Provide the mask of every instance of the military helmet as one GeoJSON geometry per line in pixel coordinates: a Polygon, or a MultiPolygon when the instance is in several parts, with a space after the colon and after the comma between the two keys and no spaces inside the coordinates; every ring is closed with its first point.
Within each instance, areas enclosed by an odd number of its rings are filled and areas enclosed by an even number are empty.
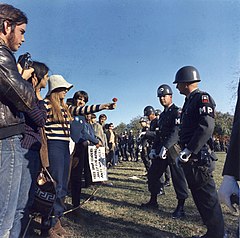
{"type": "Polygon", "coordinates": [[[139,121],[139,123],[143,122],[147,122],[147,119],[145,117],[141,117],[139,121]]]}
{"type": "Polygon", "coordinates": [[[173,82],[174,84],[181,83],[187,83],[200,82],[200,76],[198,71],[195,67],[191,66],[185,66],[181,68],[177,71],[177,72],[175,76],[175,81],[173,82]]]}
{"type": "Polygon", "coordinates": [[[155,114],[155,111],[153,107],[151,106],[146,106],[144,109],[144,116],[148,116],[152,114],[155,114]]]}
{"type": "Polygon", "coordinates": [[[165,84],[161,85],[160,85],[157,91],[157,97],[161,97],[167,95],[172,95],[173,93],[171,87],[165,84]]]}
{"type": "Polygon", "coordinates": [[[159,109],[155,109],[155,115],[158,116],[161,114],[161,110],[159,109]]]}

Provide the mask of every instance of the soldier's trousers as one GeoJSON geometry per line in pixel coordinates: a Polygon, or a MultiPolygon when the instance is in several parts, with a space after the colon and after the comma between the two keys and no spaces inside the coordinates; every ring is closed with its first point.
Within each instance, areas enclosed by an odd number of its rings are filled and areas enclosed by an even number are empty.
{"type": "Polygon", "coordinates": [[[163,178],[164,176],[164,181],[168,181],[169,182],[171,178],[171,175],[170,166],[167,166],[166,170],[165,170],[164,174],[163,178]]]}
{"type": "Polygon", "coordinates": [[[150,165],[151,164],[148,156],[148,152],[147,148],[144,148],[143,146],[141,153],[141,158],[143,162],[147,172],[149,171],[150,165]]]}
{"type": "MultiPolygon", "coordinates": [[[[183,169],[190,189],[192,194],[193,199],[204,223],[207,227],[207,234],[206,232],[207,237],[216,238],[224,238],[224,222],[221,208],[219,203],[218,196],[216,189],[215,183],[210,170],[211,165],[198,167],[193,165],[190,161],[189,163],[183,165],[183,169]]],[[[213,163],[212,161],[209,163],[213,163]]]]}
{"type": "Polygon", "coordinates": [[[160,191],[161,185],[162,187],[162,183],[160,180],[168,165],[170,165],[171,172],[173,185],[176,193],[177,199],[186,199],[188,196],[188,188],[186,180],[182,168],[178,168],[175,164],[170,163],[168,159],[162,160],[164,159],[162,159],[157,158],[152,160],[152,163],[149,169],[148,176],[148,188],[150,193],[154,195],[157,195],[160,191]]]}

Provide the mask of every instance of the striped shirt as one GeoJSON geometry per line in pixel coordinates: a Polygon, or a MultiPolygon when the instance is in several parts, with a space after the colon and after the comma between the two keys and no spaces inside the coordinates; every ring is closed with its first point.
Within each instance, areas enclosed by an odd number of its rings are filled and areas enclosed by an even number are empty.
{"type": "Polygon", "coordinates": [[[75,106],[71,105],[69,106],[69,110],[72,116],[86,115],[89,114],[101,111],[102,110],[104,109],[100,109],[100,105],[101,107],[100,103],[99,105],[82,106],[75,106]]]}
{"type": "Polygon", "coordinates": [[[67,114],[65,110],[61,107],[61,111],[64,119],[64,122],[54,122],[53,119],[52,111],[51,110],[52,106],[49,100],[48,99],[44,99],[45,103],[45,107],[47,108],[47,120],[45,126],[45,132],[48,140],[54,140],[69,141],[70,139],[70,119],[67,114]]]}
{"type": "MultiPolygon", "coordinates": [[[[64,123],[57,122],[53,122],[50,108],[51,110],[51,104],[49,100],[45,98],[45,105],[47,109],[47,119],[46,123],[45,128],[46,135],[48,140],[60,140],[69,141],[70,139],[70,122],[66,112],[64,114],[64,110],[65,109],[61,108],[65,121],[64,123]]],[[[98,104],[100,105],[80,106],[69,106],[69,110],[72,116],[85,115],[101,111],[100,106],[102,105],[98,104]]]]}

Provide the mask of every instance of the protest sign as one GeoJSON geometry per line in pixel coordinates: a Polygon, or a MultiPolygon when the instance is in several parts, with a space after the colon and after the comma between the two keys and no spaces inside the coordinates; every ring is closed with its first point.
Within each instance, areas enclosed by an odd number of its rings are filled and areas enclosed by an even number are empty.
{"type": "Polygon", "coordinates": [[[106,161],[105,152],[105,147],[102,147],[96,148],[96,146],[88,146],[89,165],[90,167],[92,179],[93,182],[107,181],[108,180],[107,173],[106,161]]]}

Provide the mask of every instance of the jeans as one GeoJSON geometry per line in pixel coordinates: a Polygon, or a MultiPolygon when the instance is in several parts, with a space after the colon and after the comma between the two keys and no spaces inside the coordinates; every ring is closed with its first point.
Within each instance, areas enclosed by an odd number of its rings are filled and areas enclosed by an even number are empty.
{"type": "Polygon", "coordinates": [[[69,143],[68,141],[54,140],[48,140],[48,150],[49,162],[50,166],[49,167],[49,171],[51,175],[56,182],[56,199],[53,206],[53,210],[52,214],[53,216],[50,220],[50,226],[53,227],[61,216],[62,216],[65,209],[64,200],[64,199],[67,194],[68,186],[68,178],[70,162],[70,158],[69,143]]]}
{"type": "Polygon", "coordinates": [[[26,149],[23,148],[24,158],[23,157],[22,170],[22,175],[21,179],[19,195],[18,200],[16,212],[14,223],[10,233],[10,237],[12,238],[16,238],[20,237],[21,229],[23,233],[25,229],[29,220],[29,209],[33,202],[37,176],[39,170],[40,162],[40,156],[39,151],[37,151],[26,149]]]}
{"type": "Polygon", "coordinates": [[[0,178],[1,176],[0,183],[0,237],[9,237],[14,221],[19,193],[20,184],[22,172],[23,151],[22,149],[20,140],[22,137],[22,135],[17,135],[4,139],[0,140],[0,178]]]}

